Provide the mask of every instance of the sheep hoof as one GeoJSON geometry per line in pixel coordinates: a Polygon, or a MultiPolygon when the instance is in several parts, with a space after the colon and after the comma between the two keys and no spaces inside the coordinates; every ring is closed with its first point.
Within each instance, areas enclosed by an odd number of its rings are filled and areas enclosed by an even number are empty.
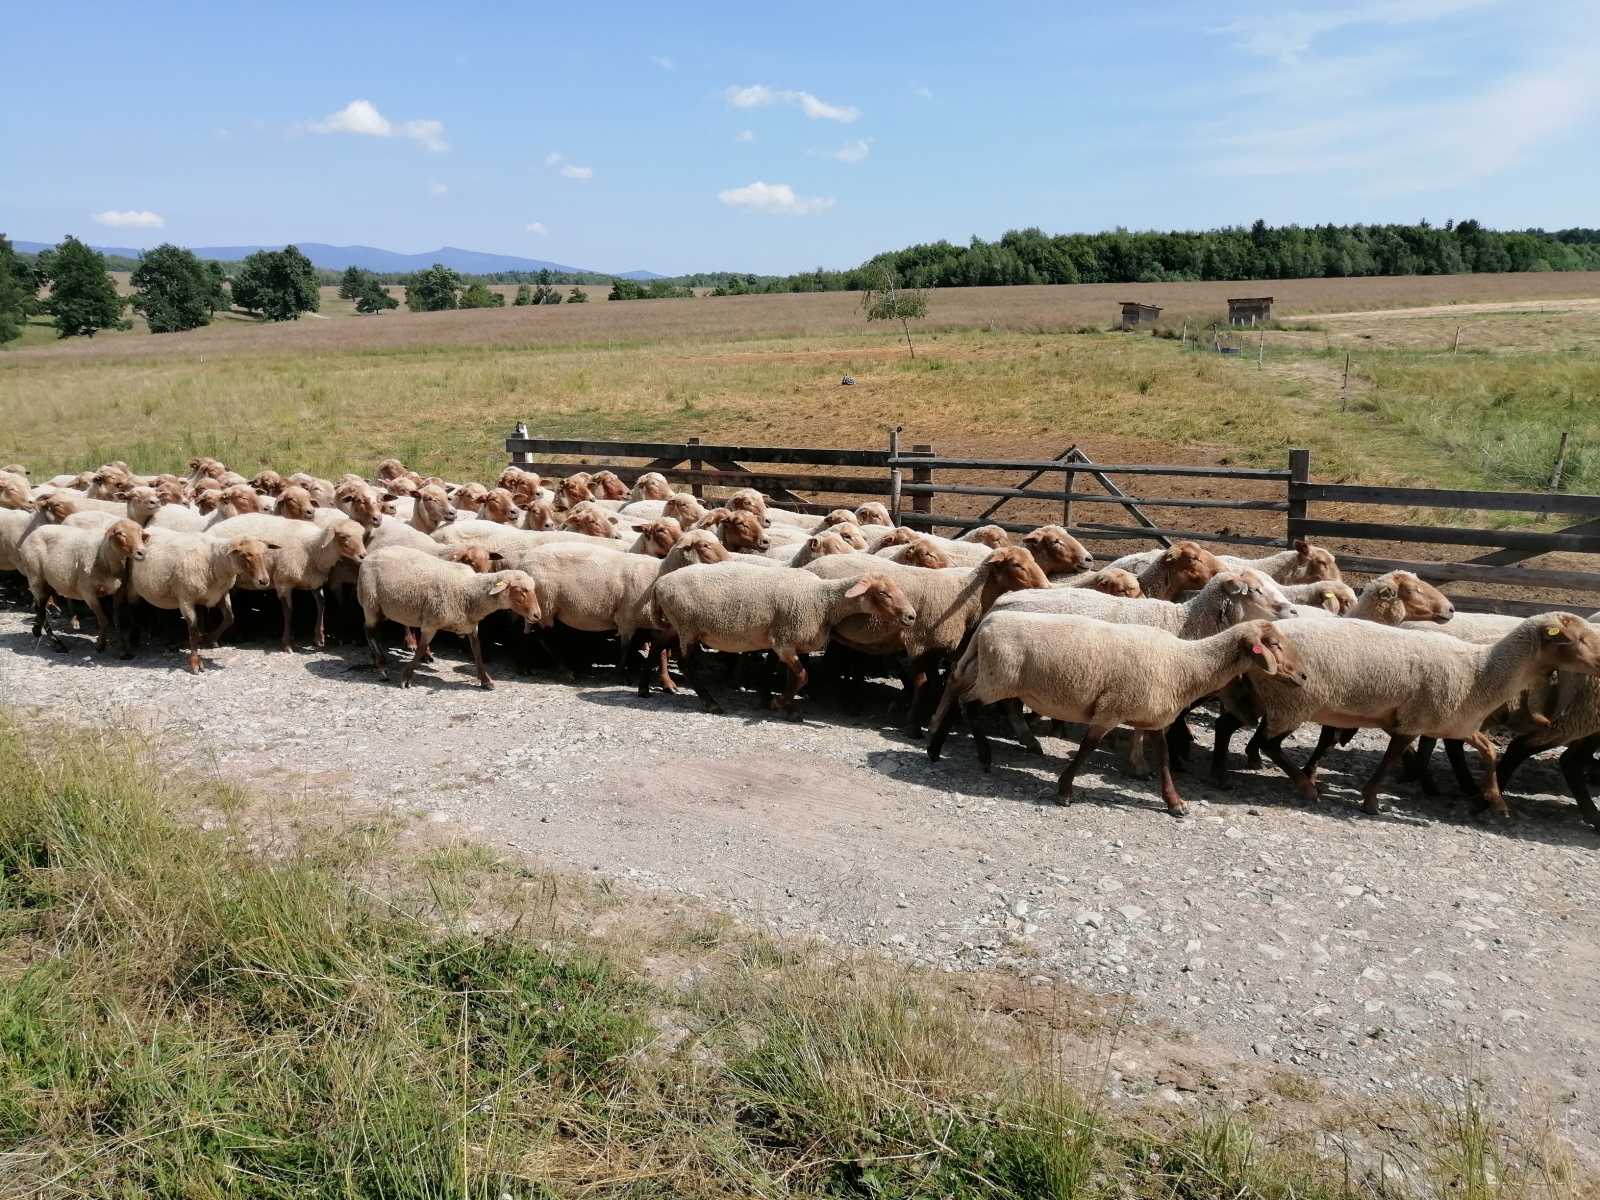
{"type": "Polygon", "coordinates": [[[1166,810],[1169,816],[1179,819],[1186,817],[1188,814],[1188,808],[1186,803],[1181,802],[1177,804],[1168,806],[1166,810]]]}
{"type": "Polygon", "coordinates": [[[1364,796],[1361,806],[1361,810],[1364,814],[1373,816],[1380,815],[1386,810],[1384,806],[1380,804],[1375,796],[1364,796]]]}
{"type": "Polygon", "coordinates": [[[495,686],[493,680],[485,676],[480,678],[480,685],[483,690],[490,691],[494,690],[495,686]]]}
{"type": "Polygon", "coordinates": [[[1259,770],[1262,766],[1262,760],[1260,755],[1247,753],[1244,760],[1247,768],[1253,770],[1259,770]]]}

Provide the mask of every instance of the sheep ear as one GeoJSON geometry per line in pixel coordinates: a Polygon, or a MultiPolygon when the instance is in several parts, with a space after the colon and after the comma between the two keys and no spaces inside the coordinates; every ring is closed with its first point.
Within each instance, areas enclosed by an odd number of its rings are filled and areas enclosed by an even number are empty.
{"type": "Polygon", "coordinates": [[[1249,648],[1251,654],[1255,656],[1265,674],[1272,677],[1278,674],[1278,664],[1276,656],[1270,648],[1263,643],[1253,641],[1249,648]]]}
{"type": "Polygon", "coordinates": [[[863,578],[857,582],[845,592],[845,598],[854,598],[864,594],[869,590],[871,583],[869,579],[863,578]]]}
{"type": "Polygon", "coordinates": [[[505,579],[501,579],[491,586],[489,590],[489,595],[496,595],[505,591],[509,585],[509,581],[505,579]]]}
{"type": "Polygon", "coordinates": [[[266,549],[270,551],[278,551],[282,549],[282,546],[274,543],[264,543],[266,549]]]}
{"type": "Polygon", "coordinates": [[[488,557],[491,562],[497,562],[504,561],[504,557],[502,554],[495,552],[490,552],[488,557]]]}

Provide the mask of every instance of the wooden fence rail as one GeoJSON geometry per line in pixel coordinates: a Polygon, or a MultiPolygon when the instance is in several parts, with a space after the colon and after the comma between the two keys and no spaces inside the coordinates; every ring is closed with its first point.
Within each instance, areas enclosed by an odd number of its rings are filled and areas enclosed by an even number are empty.
{"type": "Polygon", "coordinates": [[[1033,512],[1007,512],[1007,505],[1059,506],[1060,523],[1081,540],[1170,544],[1182,538],[1222,546],[1277,548],[1303,538],[1334,542],[1341,564],[1356,575],[1405,569],[1433,582],[1541,590],[1547,598],[1530,600],[1502,595],[1451,595],[1462,609],[1522,614],[1563,607],[1586,613],[1600,607],[1600,496],[1333,484],[1312,482],[1309,451],[1290,450],[1285,468],[1109,463],[1095,462],[1075,444],[1052,459],[940,456],[928,445],[903,446],[898,428],[890,432],[885,449],[754,446],[705,443],[511,437],[505,442],[513,464],[550,475],[605,468],[630,483],[652,470],[704,497],[709,489],[755,488],[782,506],[816,514],[858,499],[884,499],[898,522],[919,529],[957,531],[991,523],[1022,533],[1044,522],[1033,512]],[[1352,508],[1394,508],[1500,512],[1588,518],[1554,531],[1349,519],[1352,508]],[[1129,495],[1112,476],[1220,481],[1222,488],[1256,495],[1129,495]],[[1178,510],[1198,515],[1239,512],[1246,528],[1194,529],[1155,519],[1144,510],[1178,510]],[[1424,547],[1478,547],[1489,552],[1463,561],[1441,561],[1416,556],[1424,547]],[[1075,520],[1075,505],[1120,508],[1131,523],[1075,520]],[[1553,553],[1585,558],[1580,569],[1566,562],[1554,567],[1521,566],[1526,560],[1553,553]],[[1408,548],[1404,558],[1358,552],[1361,541],[1408,548]],[[1333,504],[1338,513],[1315,511],[1333,504]]]}

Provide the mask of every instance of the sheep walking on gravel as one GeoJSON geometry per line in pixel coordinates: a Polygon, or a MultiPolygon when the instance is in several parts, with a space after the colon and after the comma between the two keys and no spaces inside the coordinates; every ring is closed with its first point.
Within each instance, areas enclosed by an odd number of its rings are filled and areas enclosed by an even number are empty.
{"type": "Polygon", "coordinates": [[[698,655],[702,646],[730,653],[774,652],[788,669],[787,688],[774,706],[795,717],[794,698],[809,679],[802,656],[825,648],[831,629],[858,615],[878,626],[909,630],[918,615],[903,590],[884,573],[870,573],[857,578],[821,579],[805,570],[754,570],[732,561],[676,571],[656,581],[652,603],[659,620],[675,634],[684,671],[709,712],[723,711],[704,681],[698,655]]]}
{"type": "Polygon", "coordinates": [[[1057,783],[1057,803],[1070,803],[1075,773],[1105,735],[1123,724],[1145,735],[1154,749],[1163,799],[1171,816],[1183,816],[1187,808],[1172,779],[1164,731],[1193,704],[1250,670],[1294,688],[1305,680],[1292,640],[1270,621],[1250,621],[1197,640],[1187,640],[1156,627],[1114,624],[1085,616],[996,610],[982,621],[958,663],[930,727],[927,753],[935,762],[959,706],[975,741],[980,764],[988,770],[991,752],[976,712],[981,705],[1016,700],[1046,717],[1088,725],[1078,750],[1057,783]]]}
{"type": "Polygon", "coordinates": [[[216,645],[234,621],[230,593],[237,581],[244,580],[262,591],[270,586],[270,559],[278,546],[255,537],[237,536],[229,538],[174,530],[156,530],[148,534],[145,557],[130,567],[127,592],[130,600],[142,601],[158,609],[179,611],[186,624],[188,637],[188,669],[197,675],[202,669],[199,653],[202,643],[201,610],[216,607],[223,616],[217,630],[204,638],[204,645],[216,645]]]}
{"type": "MultiPolygon", "coordinates": [[[[343,518],[327,526],[314,522],[297,521],[268,514],[247,514],[221,522],[209,530],[219,537],[255,537],[279,546],[271,563],[271,587],[278,597],[283,618],[281,645],[286,652],[294,652],[292,629],[293,594],[297,589],[312,592],[316,611],[314,645],[319,649],[325,648],[325,586],[342,559],[356,565],[366,556],[365,532],[357,522],[343,518]]],[[[240,582],[241,587],[254,591],[252,583],[240,582]]]]}
{"type": "Polygon", "coordinates": [[[509,610],[530,623],[539,621],[540,613],[533,577],[519,570],[478,573],[468,564],[447,561],[423,551],[397,545],[370,555],[359,570],[357,589],[373,664],[382,679],[388,680],[386,656],[377,636],[378,627],[385,618],[417,631],[415,650],[402,675],[401,687],[409,687],[417,665],[428,657],[431,640],[441,630],[467,638],[481,687],[493,690],[494,684],[484,665],[478,633],[480,622],[495,611],[509,610]]]}
{"type": "Polygon", "coordinates": [[[47,525],[36,530],[20,547],[20,564],[35,602],[34,638],[44,635],[58,651],[67,648],[50,625],[47,610],[53,599],[77,599],[88,605],[97,621],[96,651],[104,651],[111,624],[102,605],[102,598],[117,593],[123,587],[129,565],[144,558],[145,529],[125,517],[104,528],[85,529],[62,525],[47,525]]]}

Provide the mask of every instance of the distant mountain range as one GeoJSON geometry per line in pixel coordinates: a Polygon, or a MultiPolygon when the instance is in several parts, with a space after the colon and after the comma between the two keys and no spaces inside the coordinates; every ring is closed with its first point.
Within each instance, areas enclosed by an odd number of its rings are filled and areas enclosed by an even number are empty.
{"type": "MultiPolygon", "coordinates": [[[[416,254],[406,254],[368,246],[339,246],[309,242],[296,242],[298,247],[317,268],[340,271],[351,266],[382,273],[405,273],[423,269],[438,263],[467,274],[490,274],[498,272],[549,270],[553,273],[611,275],[616,273],[580,268],[549,261],[447,247],[416,254]]],[[[233,246],[188,247],[200,258],[227,262],[238,261],[257,251],[278,249],[282,246],[245,245],[233,246]]],[[[143,252],[135,247],[93,246],[102,253],[137,259],[143,252]]],[[[31,253],[50,248],[54,243],[14,241],[13,245],[19,251],[31,253]]],[[[621,278],[646,281],[663,277],[650,271],[635,270],[619,274],[621,278]]]]}

